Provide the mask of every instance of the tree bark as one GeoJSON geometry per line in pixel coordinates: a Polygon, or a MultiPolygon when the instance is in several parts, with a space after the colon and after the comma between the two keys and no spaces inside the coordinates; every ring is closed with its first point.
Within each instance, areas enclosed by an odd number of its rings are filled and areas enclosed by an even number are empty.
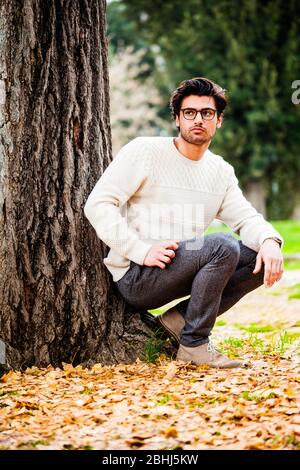
{"type": "Polygon", "coordinates": [[[266,218],[267,218],[267,212],[266,205],[267,193],[265,188],[264,187],[262,182],[256,181],[251,181],[247,184],[246,188],[245,193],[246,198],[249,200],[256,210],[260,213],[266,218]]]}
{"type": "Polygon", "coordinates": [[[102,261],[108,249],[97,237],[95,231],[84,217],[83,206],[97,180],[111,160],[111,139],[109,119],[109,93],[105,12],[105,0],[1,0],[0,23],[0,290],[0,338],[5,342],[8,362],[13,368],[53,365],[60,366],[63,362],[88,365],[98,362],[109,364],[133,361],[142,354],[151,330],[141,319],[141,314],[131,312],[117,291],[107,270],[102,261]]]}
{"type": "Polygon", "coordinates": [[[295,205],[292,215],[292,217],[290,217],[294,220],[300,220],[300,194],[296,194],[298,195],[295,198],[295,205]]]}

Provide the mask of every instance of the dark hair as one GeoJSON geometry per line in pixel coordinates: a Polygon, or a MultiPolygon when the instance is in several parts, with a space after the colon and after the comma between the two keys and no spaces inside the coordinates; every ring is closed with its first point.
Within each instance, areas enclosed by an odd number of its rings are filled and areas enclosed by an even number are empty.
{"type": "Polygon", "coordinates": [[[176,115],[179,115],[181,104],[184,98],[191,95],[204,96],[212,96],[215,101],[218,116],[220,116],[224,111],[228,101],[228,99],[225,94],[226,90],[219,86],[219,85],[208,79],[203,77],[197,77],[182,81],[176,89],[172,93],[170,99],[170,103],[171,114],[175,120],[176,115]]]}

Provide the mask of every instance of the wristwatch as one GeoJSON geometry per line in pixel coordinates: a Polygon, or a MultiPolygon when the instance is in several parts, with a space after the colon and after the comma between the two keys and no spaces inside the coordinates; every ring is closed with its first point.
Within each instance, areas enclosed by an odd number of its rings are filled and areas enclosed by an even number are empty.
{"type": "Polygon", "coordinates": [[[271,239],[275,241],[279,244],[279,245],[281,249],[282,243],[282,242],[279,238],[275,237],[267,237],[264,241],[268,240],[266,239],[271,239]]]}

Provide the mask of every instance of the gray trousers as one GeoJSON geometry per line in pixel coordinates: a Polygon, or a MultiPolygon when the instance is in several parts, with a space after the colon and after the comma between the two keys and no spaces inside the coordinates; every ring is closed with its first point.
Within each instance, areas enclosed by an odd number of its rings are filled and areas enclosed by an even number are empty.
{"type": "Polygon", "coordinates": [[[217,316],[228,310],[245,295],[263,284],[264,270],[256,274],[252,273],[255,265],[257,253],[244,245],[229,234],[223,233],[216,233],[202,237],[199,247],[190,243],[196,239],[181,241],[170,264],[166,264],[166,268],[142,266],[131,261],[130,268],[120,280],[116,282],[117,288],[126,301],[138,311],[148,310],[158,308],[176,299],[189,295],[190,297],[175,306],[185,318],[185,325],[181,333],[180,343],[189,347],[193,347],[206,343],[216,320],[217,316]]]}

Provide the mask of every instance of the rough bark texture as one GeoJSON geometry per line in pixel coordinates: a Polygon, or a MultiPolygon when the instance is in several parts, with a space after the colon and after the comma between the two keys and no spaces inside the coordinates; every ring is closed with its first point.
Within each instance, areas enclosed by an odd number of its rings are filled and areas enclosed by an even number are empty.
{"type": "Polygon", "coordinates": [[[63,362],[79,364],[131,362],[143,353],[145,343],[151,330],[141,319],[139,314],[131,312],[120,297],[102,261],[108,248],[99,240],[83,214],[83,206],[96,181],[111,160],[111,144],[109,118],[109,95],[105,14],[105,0],[0,0],[0,195],[0,337],[5,343],[9,362],[12,367],[21,368],[33,365],[44,366],[48,364],[59,365],[63,362]]]}

